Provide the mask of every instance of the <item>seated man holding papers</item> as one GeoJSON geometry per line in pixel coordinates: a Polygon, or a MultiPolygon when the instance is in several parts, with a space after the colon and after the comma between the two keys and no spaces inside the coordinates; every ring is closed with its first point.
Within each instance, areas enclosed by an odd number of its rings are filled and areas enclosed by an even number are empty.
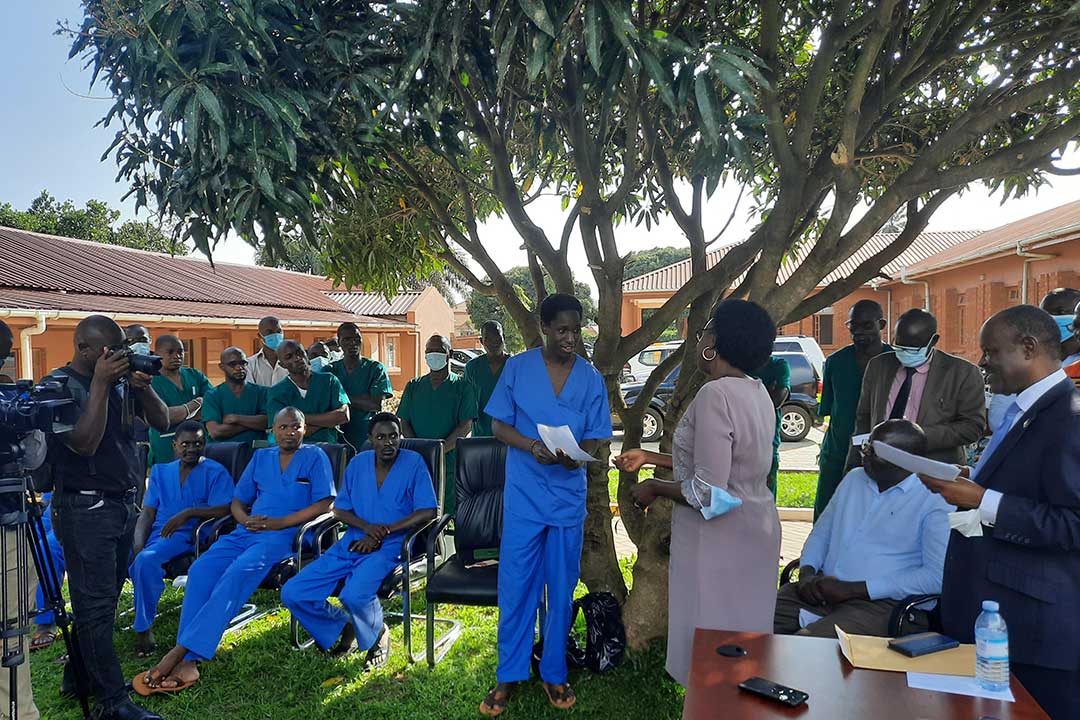
{"type": "MultiPolygon", "coordinates": [[[[897,602],[912,594],[940,593],[945,553],[950,531],[948,513],[954,508],[926,489],[915,474],[881,459],[873,450],[865,448],[862,468],[855,468],[847,474],[804,544],[798,581],[779,588],[774,621],[775,634],[797,634],[836,638],[834,624],[853,634],[888,636],[888,620],[897,602]]],[[[918,425],[906,420],[892,419],[875,426],[870,438],[917,456],[924,456],[927,448],[926,436],[918,425]]],[[[926,614],[916,611],[917,619],[911,626],[914,633],[928,629],[926,614]]]]}

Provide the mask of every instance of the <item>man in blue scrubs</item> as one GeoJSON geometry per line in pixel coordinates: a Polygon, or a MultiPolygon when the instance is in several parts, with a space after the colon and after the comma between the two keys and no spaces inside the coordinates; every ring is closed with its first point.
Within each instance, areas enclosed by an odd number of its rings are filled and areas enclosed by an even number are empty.
{"type": "Polygon", "coordinates": [[[201,520],[213,519],[227,515],[234,491],[233,480],[226,468],[216,461],[204,457],[206,438],[202,425],[196,421],[184,421],[177,429],[173,441],[173,448],[178,460],[153,466],[147,490],[135,532],[133,551],[134,558],[129,569],[134,588],[135,630],[137,634],[136,651],[138,657],[149,657],[156,647],[151,629],[161,595],[165,587],[165,566],[170,560],[193,550],[193,530],[201,520]]]}
{"type": "Polygon", "coordinates": [[[185,591],[176,645],[151,671],[137,675],[133,681],[136,691],[143,695],[181,690],[195,683],[200,675],[195,663],[212,659],[230,621],[275,565],[292,554],[296,528],[329,511],[335,490],[329,457],[317,446],[301,445],[306,431],[303,412],[287,406],[275,415],[273,429],[278,446],[256,450],[236,487],[230,509],[239,526],[232,533],[222,536],[191,566],[185,591]]]}
{"type": "Polygon", "coordinates": [[[370,667],[385,665],[389,655],[389,636],[377,592],[382,582],[399,562],[403,538],[408,530],[436,518],[437,501],[431,475],[420,454],[400,447],[401,421],[394,414],[380,412],[373,416],[368,437],[374,449],[358,454],[348,465],[342,487],[334,501],[334,515],[349,528],[345,535],[315,562],[307,566],[283,587],[282,602],[313,637],[321,649],[341,656],[351,650],[354,642],[367,651],[366,664],[370,667]],[[345,610],[328,603],[327,599],[342,580],[344,585],[338,596],[345,610]]]}
{"type": "Polygon", "coordinates": [[[544,346],[508,358],[485,410],[493,419],[494,436],[508,445],[498,588],[499,613],[497,682],[480,705],[480,713],[491,717],[502,713],[516,683],[529,679],[535,620],[546,589],[548,607],[543,632],[544,648],[540,666],[541,681],[552,706],[568,710],[576,701],[567,680],[565,649],[571,618],[573,594],[578,580],[586,509],[586,471],[583,463],[572,460],[558,448],[552,453],[539,438],[537,424],[568,426],[579,446],[591,455],[601,441],[611,437],[610,411],[603,378],[589,362],[575,352],[581,341],[582,306],[575,297],[557,293],[545,299],[540,309],[544,346]]]}

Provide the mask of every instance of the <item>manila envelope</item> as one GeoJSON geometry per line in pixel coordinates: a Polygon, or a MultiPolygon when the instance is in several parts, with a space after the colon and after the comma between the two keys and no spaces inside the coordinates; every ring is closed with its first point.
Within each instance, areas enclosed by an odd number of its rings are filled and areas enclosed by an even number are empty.
{"type": "Polygon", "coordinates": [[[835,625],[841,651],[851,665],[858,668],[900,672],[915,672],[946,675],[955,675],[972,677],[975,673],[975,645],[963,644],[955,648],[915,658],[910,658],[887,647],[889,638],[848,634],[835,625]]]}

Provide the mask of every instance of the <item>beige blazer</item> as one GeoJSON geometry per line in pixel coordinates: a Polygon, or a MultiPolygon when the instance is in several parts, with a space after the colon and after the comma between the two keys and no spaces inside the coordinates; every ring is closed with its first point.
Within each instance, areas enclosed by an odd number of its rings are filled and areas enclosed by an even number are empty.
{"type": "MultiPolygon", "coordinates": [[[[978,367],[960,357],[935,349],[930,360],[930,366],[920,404],[918,423],[926,433],[928,441],[928,456],[939,461],[961,464],[965,463],[964,446],[977,441],[984,436],[987,423],[983,377],[978,367]]],[[[870,360],[865,371],[856,417],[855,434],[867,433],[885,419],[890,389],[901,366],[894,352],[885,352],[870,360]]]]}

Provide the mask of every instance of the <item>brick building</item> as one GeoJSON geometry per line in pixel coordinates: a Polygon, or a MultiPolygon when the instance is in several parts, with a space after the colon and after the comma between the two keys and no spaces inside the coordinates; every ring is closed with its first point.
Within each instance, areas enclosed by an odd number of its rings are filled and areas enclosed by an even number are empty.
{"type": "MultiPolygon", "coordinates": [[[[1080,287],[1080,200],[988,231],[929,232],[923,234],[876,278],[823,311],[781,328],[781,334],[815,336],[826,355],[850,342],[844,324],[852,304],[865,297],[878,301],[886,311],[889,337],[897,317],[912,307],[928,307],[939,319],[942,349],[976,361],[978,357],[978,331],[985,319],[1000,309],[1023,302],[1037,304],[1046,291],[1058,287],[1080,287]]],[[[688,259],[625,282],[622,315],[624,335],[639,327],[646,312],[659,306],[691,276],[688,259]]],[[[895,233],[878,234],[822,282],[822,286],[851,272],[858,264],[894,240],[895,233]]],[[[779,281],[783,282],[798,265],[798,258],[781,269],[779,281]]],[[[722,247],[707,256],[711,268],[728,249],[722,247]]]]}
{"type": "Polygon", "coordinates": [[[436,303],[426,290],[402,302],[403,312],[380,317],[357,312],[334,298],[344,296],[326,278],[256,266],[208,262],[200,258],[172,256],[0,227],[0,315],[15,335],[16,366],[8,375],[37,378],[71,360],[74,329],[80,320],[91,314],[107,314],[123,325],[138,323],[147,326],[153,335],[177,334],[185,344],[187,364],[206,373],[214,383],[223,380],[217,360],[224,347],[237,346],[250,353],[258,351],[257,322],[264,315],[276,315],[282,322],[286,336],[306,344],[333,336],[340,322],[355,321],[362,331],[364,354],[384,362],[395,390],[422,372],[422,337],[433,332],[450,332],[453,312],[435,290],[436,303]]]}

